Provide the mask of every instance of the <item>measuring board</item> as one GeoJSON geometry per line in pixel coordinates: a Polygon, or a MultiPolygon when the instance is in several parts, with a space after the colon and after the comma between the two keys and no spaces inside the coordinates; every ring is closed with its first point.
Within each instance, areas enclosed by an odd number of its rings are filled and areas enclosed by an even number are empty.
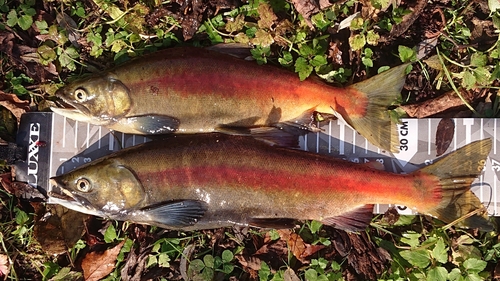
{"type": "MultiPolygon", "coordinates": [[[[53,113],[37,113],[27,113],[22,116],[17,141],[17,145],[28,147],[27,159],[16,163],[16,180],[27,182],[47,191],[49,178],[69,171],[79,166],[115,151],[149,141],[147,137],[114,132],[102,127],[75,121],[53,113]]],[[[308,134],[298,139],[301,149],[351,161],[361,163],[376,161],[382,164],[387,171],[398,173],[409,173],[431,163],[436,159],[435,136],[438,124],[441,119],[432,118],[428,119],[404,119],[398,127],[401,152],[394,154],[384,152],[366,141],[363,137],[339,120],[325,122],[321,132],[308,134]]],[[[455,124],[454,135],[446,154],[473,141],[488,138],[493,139],[493,147],[488,158],[483,174],[472,184],[472,190],[488,208],[490,215],[500,215],[500,184],[498,180],[500,172],[500,142],[500,122],[495,119],[467,118],[453,119],[455,124]]],[[[376,205],[374,213],[384,213],[390,205],[376,205]]],[[[408,208],[399,212],[405,214],[413,214],[408,208]]]]}

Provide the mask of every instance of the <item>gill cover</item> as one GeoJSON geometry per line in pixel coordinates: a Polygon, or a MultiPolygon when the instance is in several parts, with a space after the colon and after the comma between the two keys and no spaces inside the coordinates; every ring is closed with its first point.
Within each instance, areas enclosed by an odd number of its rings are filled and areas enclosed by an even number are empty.
{"type": "Polygon", "coordinates": [[[55,178],[59,185],[72,193],[74,198],[78,201],[81,201],[101,211],[110,215],[139,207],[146,197],[143,187],[141,183],[130,169],[124,166],[114,163],[104,163],[107,161],[94,165],[90,165],[55,178]]]}
{"type": "Polygon", "coordinates": [[[98,125],[110,125],[115,123],[129,112],[132,104],[128,87],[110,73],[106,75],[100,76],[93,76],[82,80],[76,81],[56,92],[56,96],[73,108],[52,108],[53,111],[66,117],[79,121],[87,122],[98,125]]]}

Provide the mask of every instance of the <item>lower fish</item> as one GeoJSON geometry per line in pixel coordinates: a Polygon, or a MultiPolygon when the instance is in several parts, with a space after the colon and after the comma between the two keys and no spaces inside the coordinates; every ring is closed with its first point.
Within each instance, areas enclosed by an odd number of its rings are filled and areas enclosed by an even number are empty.
{"type": "Polygon", "coordinates": [[[371,222],[374,204],[396,204],[408,206],[424,214],[428,214],[448,223],[461,218],[462,226],[491,230],[491,226],[481,201],[470,191],[470,185],[481,172],[491,148],[491,139],[476,141],[410,174],[396,174],[376,169],[366,164],[358,164],[330,157],[297,150],[269,146],[251,137],[216,134],[203,134],[198,136],[186,135],[171,136],[168,141],[154,141],[120,151],[92,162],[68,173],[51,178],[51,187],[48,193],[50,203],[56,203],[77,211],[106,218],[158,226],[167,229],[192,230],[234,226],[249,226],[265,228],[281,228],[293,226],[296,220],[315,220],[344,230],[355,231],[365,228],[371,222]]]}

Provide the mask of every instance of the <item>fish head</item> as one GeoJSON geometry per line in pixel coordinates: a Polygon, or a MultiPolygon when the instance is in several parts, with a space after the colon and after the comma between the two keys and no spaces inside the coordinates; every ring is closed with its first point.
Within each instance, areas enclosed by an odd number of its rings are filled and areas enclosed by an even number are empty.
{"type": "Polygon", "coordinates": [[[87,165],[65,174],[50,178],[50,185],[48,193],[49,197],[48,203],[52,203],[59,204],[71,209],[88,214],[111,218],[117,218],[141,207],[143,202],[146,201],[146,194],[141,183],[137,178],[132,170],[125,166],[105,160],[96,164],[87,165]]]}
{"type": "Polygon", "coordinates": [[[110,125],[115,123],[129,112],[131,107],[130,89],[118,79],[115,75],[108,73],[108,74],[97,76],[96,75],[76,81],[58,90],[55,95],[65,107],[51,107],[53,111],[68,118],[97,125],[110,125]]]}

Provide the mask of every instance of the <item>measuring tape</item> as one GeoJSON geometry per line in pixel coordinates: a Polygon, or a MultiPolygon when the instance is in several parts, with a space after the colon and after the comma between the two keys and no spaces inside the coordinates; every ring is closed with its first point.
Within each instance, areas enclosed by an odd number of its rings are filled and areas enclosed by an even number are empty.
{"type": "MultiPolygon", "coordinates": [[[[72,120],[56,114],[35,112],[37,113],[27,113],[22,116],[16,145],[28,147],[27,159],[17,162],[16,179],[29,183],[45,190],[48,188],[49,177],[62,174],[91,161],[115,151],[151,140],[144,136],[124,134],[110,131],[106,128],[72,120]]],[[[380,150],[340,120],[327,121],[320,132],[307,134],[299,139],[301,149],[359,163],[376,161],[383,165],[385,170],[396,173],[409,173],[433,162],[436,158],[435,136],[440,119],[432,118],[428,119],[403,119],[398,127],[400,152],[394,155],[380,150]]],[[[497,119],[465,118],[452,119],[455,125],[452,141],[445,154],[457,149],[473,141],[488,138],[493,139],[493,146],[482,174],[472,185],[472,190],[488,208],[490,215],[500,215],[500,194],[497,190],[498,178],[500,171],[500,158],[497,154],[497,147],[499,149],[497,119]]],[[[384,213],[391,205],[376,205],[374,213],[384,213]]],[[[412,214],[412,210],[408,208],[399,213],[412,214]]]]}

